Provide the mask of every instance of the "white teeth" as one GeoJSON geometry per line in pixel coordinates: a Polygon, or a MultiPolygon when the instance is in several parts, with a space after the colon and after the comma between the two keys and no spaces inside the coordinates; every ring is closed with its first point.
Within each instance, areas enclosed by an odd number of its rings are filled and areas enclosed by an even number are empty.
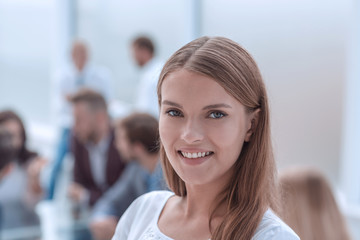
{"type": "Polygon", "coordinates": [[[183,152],[181,151],[182,156],[188,158],[197,158],[204,157],[210,155],[211,152],[201,152],[195,153],[183,152]]]}

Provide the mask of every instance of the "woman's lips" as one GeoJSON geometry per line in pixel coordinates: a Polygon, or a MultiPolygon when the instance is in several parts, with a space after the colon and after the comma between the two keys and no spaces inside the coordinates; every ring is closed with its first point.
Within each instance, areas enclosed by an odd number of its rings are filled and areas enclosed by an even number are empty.
{"type": "Polygon", "coordinates": [[[197,165],[202,163],[211,157],[214,153],[215,152],[209,151],[197,151],[193,152],[183,151],[178,151],[178,153],[183,161],[187,164],[192,165],[197,165]]]}

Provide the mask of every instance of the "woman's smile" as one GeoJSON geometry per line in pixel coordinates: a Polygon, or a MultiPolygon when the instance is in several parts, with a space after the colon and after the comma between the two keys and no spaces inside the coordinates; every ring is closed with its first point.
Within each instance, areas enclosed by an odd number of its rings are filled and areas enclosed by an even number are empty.
{"type": "Polygon", "coordinates": [[[185,164],[189,165],[193,165],[193,166],[202,164],[203,163],[208,160],[212,157],[214,153],[213,151],[209,151],[198,149],[182,149],[177,151],[180,158],[185,164]]]}

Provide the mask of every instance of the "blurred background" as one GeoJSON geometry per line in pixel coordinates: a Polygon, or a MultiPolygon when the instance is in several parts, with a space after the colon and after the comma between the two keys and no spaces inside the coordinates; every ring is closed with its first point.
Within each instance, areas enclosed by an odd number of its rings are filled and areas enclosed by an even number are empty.
{"type": "Polygon", "coordinates": [[[140,0],[125,1],[119,0],[0,0],[0,109],[13,109],[19,113],[24,121],[29,135],[29,145],[48,159],[52,159],[58,135],[53,108],[54,75],[70,61],[70,49],[73,38],[80,38],[88,43],[91,61],[110,70],[113,81],[114,100],[120,107],[124,103],[132,103],[139,72],[130,52],[131,40],[140,33],[151,36],[155,43],[158,57],[165,60],[177,49],[191,40],[204,35],[229,37],[239,43],[252,54],[259,66],[268,89],[272,113],[272,130],[275,155],[279,170],[292,166],[309,165],[318,168],[326,175],[336,193],[355,239],[360,239],[360,61],[360,0],[295,0],[291,1],[279,0],[220,0],[154,0],[150,1],[140,0]]]}

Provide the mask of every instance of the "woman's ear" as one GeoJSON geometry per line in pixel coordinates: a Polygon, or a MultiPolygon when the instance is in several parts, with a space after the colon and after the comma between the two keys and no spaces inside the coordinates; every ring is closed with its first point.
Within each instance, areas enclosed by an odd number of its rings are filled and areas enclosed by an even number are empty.
{"type": "Polygon", "coordinates": [[[260,108],[257,109],[249,115],[249,116],[248,130],[245,136],[245,142],[249,142],[253,133],[254,133],[257,127],[260,112],[260,108]]]}

